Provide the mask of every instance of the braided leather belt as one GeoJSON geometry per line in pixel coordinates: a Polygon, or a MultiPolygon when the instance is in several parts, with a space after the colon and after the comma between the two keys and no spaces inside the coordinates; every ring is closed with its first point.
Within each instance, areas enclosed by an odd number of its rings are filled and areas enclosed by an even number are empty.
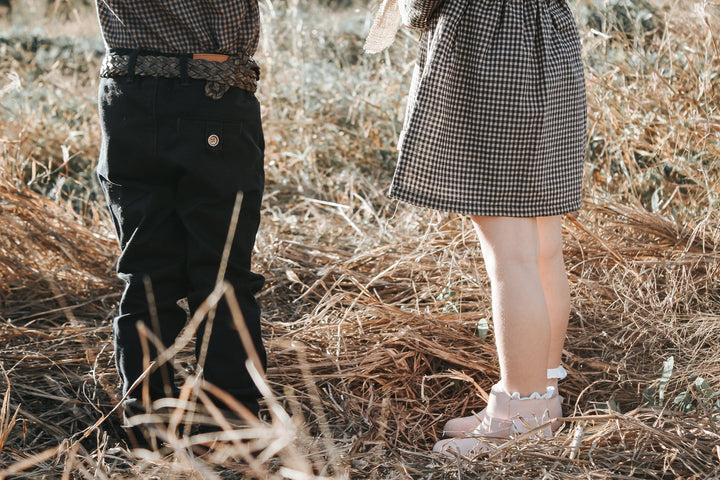
{"type": "Polygon", "coordinates": [[[104,78],[135,75],[142,76],[168,78],[188,78],[206,80],[205,93],[209,97],[218,101],[232,87],[236,87],[252,92],[256,91],[259,74],[259,68],[252,57],[243,55],[229,56],[198,54],[191,56],[169,56],[136,54],[138,55],[124,55],[112,52],[108,52],[103,60],[100,71],[100,76],[104,78]],[[207,58],[221,58],[226,60],[222,61],[208,60],[207,58]]]}

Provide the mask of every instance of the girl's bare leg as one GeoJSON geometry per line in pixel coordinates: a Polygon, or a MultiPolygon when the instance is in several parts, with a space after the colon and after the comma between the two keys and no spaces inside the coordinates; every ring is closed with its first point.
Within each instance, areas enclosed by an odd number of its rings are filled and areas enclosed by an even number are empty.
{"type": "Polygon", "coordinates": [[[547,385],[547,371],[551,340],[551,325],[539,267],[542,246],[538,220],[534,218],[492,217],[473,216],[472,220],[478,233],[487,271],[491,281],[493,318],[501,375],[500,386],[507,392],[519,392],[521,396],[528,396],[535,392],[544,393],[547,385]]]}
{"type": "MultiPolygon", "coordinates": [[[[538,272],[542,286],[550,327],[550,338],[547,361],[547,369],[556,369],[560,364],[570,310],[570,291],[562,255],[562,228],[560,215],[552,217],[540,217],[536,219],[539,239],[538,272]]],[[[485,416],[485,410],[477,414],[460,418],[454,418],[447,422],[444,431],[445,435],[452,437],[462,437],[470,434],[475,428],[479,426],[485,416]]],[[[550,416],[554,418],[562,416],[562,406],[558,399],[551,404],[550,416]]],[[[547,378],[547,386],[558,387],[558,378],[547,378]]]]}
{"type": "MultiPolygon", "coordinates": [[[[562,254],[561,216],[541,217],[536,219],[538,228],[540,247],[538,270],[545,298],[550,326],[550,338],[547,368],[551,369],[560,366],[570,311],[570,290],[562,254]]],[[[548,379],[548,385],[557,387],[557,379],[548,379]]]]}

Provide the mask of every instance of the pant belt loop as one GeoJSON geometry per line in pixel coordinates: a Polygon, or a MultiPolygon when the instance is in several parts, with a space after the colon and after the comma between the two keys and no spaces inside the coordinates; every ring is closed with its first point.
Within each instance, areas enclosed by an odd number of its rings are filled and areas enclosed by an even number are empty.
{"type": "Polygon", "coordinates": [[[190,84],[188,72],[188,65],[189,55],[184,55],[179,56],[179,66],[180,72],[181,85],[186,86],[190,84]]]}
{"type": "Polygon", "coordinates": [[[127,75],[127,82],[132,83],[135,78],[135,71],[137,60],[140,51],[136,49],[131,52],[128,58],[127,75]]]}

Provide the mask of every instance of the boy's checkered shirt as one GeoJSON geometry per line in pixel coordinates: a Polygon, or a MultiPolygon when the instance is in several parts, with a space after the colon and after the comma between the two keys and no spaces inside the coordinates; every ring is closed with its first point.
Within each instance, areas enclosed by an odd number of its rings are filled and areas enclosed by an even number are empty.
{"type": "Polygon", "coordinates": [[[198,53],[213,53],[230,55],[244,53],[252,56],[257,48],[259,33],[259,16],[257,0],[97,0],[97,9],[104,40],[108,48],[136,49],[169,54],[198,53]]]}

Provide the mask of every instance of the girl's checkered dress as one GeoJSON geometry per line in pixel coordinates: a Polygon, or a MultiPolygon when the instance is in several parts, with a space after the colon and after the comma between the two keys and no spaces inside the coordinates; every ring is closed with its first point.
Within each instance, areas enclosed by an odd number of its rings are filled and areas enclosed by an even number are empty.
{"type": "Polygon", "coordinates": [[[464,214],[523,217],[550,216],[579,210],[586,139],[586,99],[580,40],[573,15],[565,0],[408,0],[418,12],[425,12],[428,18],[416,18],[418,26],[427,28],[422,35],[418,58],[413,76],[404,128],[400,138],[398,164],[390,190],[390,196],[415,205],[464,214]]]}

